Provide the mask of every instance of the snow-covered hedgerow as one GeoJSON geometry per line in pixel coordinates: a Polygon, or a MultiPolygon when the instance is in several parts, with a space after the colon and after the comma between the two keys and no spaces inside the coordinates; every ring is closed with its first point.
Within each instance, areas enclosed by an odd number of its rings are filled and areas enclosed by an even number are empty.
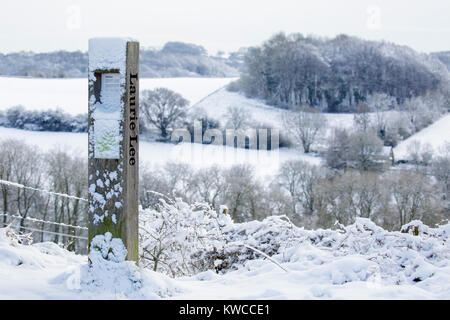
{"type": "MultiPolygon", "coordinates": [[[[341,226],[341,232],[334,232],[332,236],[333,240],[328,250],[332,251],[334,257],[353,256],[357,255],[375,263],[375,269],[380,282],[386,281],[390,284],[409,284],[422,281],[434,275],[439,268],[449,265],[450,247],[447,240],[450,234],[450,224],[434,228],[425,227],[420,221],[414,221],[403,227],[401,232],[389,232],[377,226],[368,219],[358,218],[354,224],[345,227],[341,226]]],[[[290,262],[295,258],[294,249],[287,254],[285,259],[290,262]]],[[[309,239],[313,239],[314,231],[309,231],[309,239]]],[[[344,277],[336,283],[344,283],[348,280],[344,277]]],[[[319,242],[318,247],[325,250],[319,242]]]]}
{"type": "Polygon", "coordinates": [[[174,277],[192,275],[208,270],[223,272],[236,269],[247,261],[279,253],[293,243],[298,237],[298,229],[284,216],[272,216],[261,222],[255,221],[244,223],[233,223],[228,214],[218,213],[205,204],[188,204],[179,199],[165,201],[161,199],[157,209],[148,209],[140,211],[140,232],[141,266],[170,275],[174,277]]]}
{"type": "MultiPolygon", "coordinates": [[[[260,221],[234,223],[226,214],[218,213],[203,205],[189,205],[179,200],[170,203],[163,201],[157,210],[145,210],[141,212],[142,262],[145,266],[172,276],[193,275],[203,271],[214,270],[219,273],[245,268],[251,260],[272,258],[273,262],[282,265],[294,263],[306,257],[303,253],[307,247],[338,260],[343,257],[356,256],[367,262],[368,271],[364,266],[360,266],[364,272],[355,274],[353,268],[345,268],[330,275],[332,282],[342,284],[356,279],[364,281],[375,275],[379,281],[387,281],[390,285],[418,283],[434,275],[438,269],[450,265],[450,246],[447,241],[450,234],[450,223],[433,229],[418,221],[414,221],[403,227],[401,231],[391,232],[387,231],[365,218],[358,218],[354,224],[347,226],[338,225],[336,230],[306,230],[294,226],[286,216],[272,216],[260,221]]],[[[314,263],[323,264],[323,260],[319,259],[314,263]]]]}
{"type": "MultiPolygon", "coordinates": [[[[450,234],[450,224],[444,225],[437,228],[429,228],[419,221],[414,221],[403,227],[400,232],[389,232],[378,226],[368,219],[358,217],[354,224],[347,226],[342,226],[337,230],[304,230],[294,226],[282,225],[279,217],[272,217],[260,222],[253,222],[232,226],[230,232],[236,238],[270,255],[280,264],[298,262],[299,257],[304,258],[305,246],[314,247],[317,252],[328,252],[334,261],[344,257],[357,256],[366,261],[374,262],[369,273],[364,266],[354,267],[364,270],[363,274],[355,275],[353,267],[345,268],[345,272],[330,274],[334,284],[342,284],[352,280],[356,276],[360,280],[367,281],[374,273],[380,282],[386,281],[391,285],[417,283],[435,275],[440,268],[450,267],[450,245],[448,241],[450,234]]],[[[234,263],[234,268],[245,266],[246,262],[244,258],[234,263]]],[[[321,264],[326,261],[315,261],[315,263],[321,264]]],[[[247,255],[247,259],[252,259],[252,255],[247,255]]],[[[234,243],[229,241],[228,248],[234,243]]],[[[245,255],[240,255],[241,259],[245,255]]]]}

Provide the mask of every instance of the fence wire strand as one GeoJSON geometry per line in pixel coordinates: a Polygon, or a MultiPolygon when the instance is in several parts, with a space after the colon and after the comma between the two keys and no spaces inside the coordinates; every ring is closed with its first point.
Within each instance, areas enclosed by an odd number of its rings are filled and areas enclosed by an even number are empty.
{"type": "Polygon", "coordinates": [[[59,225],[64,227],[68,227],[76,229],[84,230],[88,230],[88,228],[74,225],[71,225],[63,223],[59,223],[51,221],[47,221],[34,218],[28,217],[23,218],[23,217],[19,215],[1,214],[0,215],[1,216],[5,216],[17,219],[23,219],[34,222],[41,223],[56,225],[59,225]]]}
{"type": "Polygon", "coordinates": [[[55,232],[51,231],[42,230],[28,227],[15,226],[11,225],[4,225],[11,228],[12,228],[28,230],[34,232],[39,232],[52,234],[57,235],[65,236],[84,240],[88,240],[88,238],[86,237],[79,236],[62,233],[55,232]]]}
{"type": "Polygon", "coordinates": [[[34,188],[32,187],[28,187],[21,184],[0,179],[0,184],[18,188],[31,190],[49,194],[52,195],[66,198],[74,200],[80,200],[78,201],[88,202],[88,200],[86,199],[61,193],[54,192],[46,190],[34,188]]]}

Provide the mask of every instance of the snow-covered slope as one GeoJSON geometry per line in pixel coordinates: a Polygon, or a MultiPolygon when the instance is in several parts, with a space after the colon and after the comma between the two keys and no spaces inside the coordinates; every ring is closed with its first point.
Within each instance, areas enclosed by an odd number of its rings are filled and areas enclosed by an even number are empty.
{"type": "Polygon", "coordinates": [[[421,147],[424,148],[428,145],[432,150],[435,154],[439,154],[445,146],[446,144],[450,144],[450,114],[447,114],[433,124],[418,132],[402,142],[394,148],[394,153],[397,160],[408,160],[408,155],[414,143],[417,141],[419,142],[421,147]]]}
{"type": "MultiPolygon", "coordinates": [[[[222,275],[209,270],[191,277],[171,279],[164,275],[134,267],[129,264],[109,262],[113,267],[104,272],[95,269],[89,274],[86,270],[87,259],[83,256],[77,256],[50,243],[23,245],[18,243],[6,228],[0,229],[0,299],[159,299],[324,299],[450,299],[450,249],[447,241],[450,233],[449,224],[432,230],[418,222],[413,223],[420,230],[417,236],[407,233],[385,231],[366,219],[358,219],[356,223],[339,232],[328,230],[310,231],[299,229],[298,232],[302,237],[295,240],[290,247],[271,257],[274,261],[258,259],[246,261],[240,268],[222,275]],[[127,286],[132,278],[136,286],[127,286]],[[118,282],[110,282],[113,277],[118,282]]],[[[236,227],[246,229],[249,233],[256,232],[255,227],[261,226],[265,221],[248,223],[236,227]]]]}
{"type": "MultiPolygon", "coordinates": [[[[240,149],[211,145],[192,144],[184,143],[176,145],[168,143],[152,142],[140,141],[140,158],[142,162],[150,167],[154,166],[163,165],[169,162],[177,162],[190,164],[195,168],[209,167],[215,164],[224,167],[228,167],[234,164],[240,164],[247,163],[255,166],[256,174],[260,176],[275,174],[278,170],[280,164],[285,161],[294,159],[303,160],[317,165],[321,164],[321,159],[317,157],[307,155],[295,150],[282,148],[283,149],[273,151],[240,149]]],[[[39,147],[45,151],[57,146],[72,151],[77,154],[87,158],[87,133],[45,132],[38,132],[0,127],[0,139],[14,138],[39,147]]]]}
{"type": "MultiPolygon", "coordinates": [[[[4,110],[13,106],[21,105],[30,110],[41,110],[54,109],[58,107],[70,114],[75,115],[88,112],[88,84],[87,79],[44,79],[0,77],[0,110],[4,110]]],[[[140,90],[151,89],[158,87],[165,87],[179,93],[193,104],[218,89],[236,79],[232,78],[169,78],[147,79],[145,78],[140,80],[140,90]]]]}
{"type": "MultiPolygon", "coordinates": [[[[250,114],[256,125],[264,124],[268,124],[279,129],[284,129],[283,118],[284,116],[288,116],[292,111],[272,107],[267,105],[263,102],[255,99],[247,98],[243,95],[235,92],[230,92],[223,88],[199,101],[192,109],[196,109],[205,111],[209,117],[219,120],[223,126],[226,122],[226,116],[228,107],[241,107],[247,110],[250,114]]],[[[331,134],[334,128],[342,128],[351,129],[353,126],[353,114],[342,114],[323,113],[323,114],[327,121],[327,135],[331,134]]],[[[374,113],[371,117],[375,117],[374,113]]]]}

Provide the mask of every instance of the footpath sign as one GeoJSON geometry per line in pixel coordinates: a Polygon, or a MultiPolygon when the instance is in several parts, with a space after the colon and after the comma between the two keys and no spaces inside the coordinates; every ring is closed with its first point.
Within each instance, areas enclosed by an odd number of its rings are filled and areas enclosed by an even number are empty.
{"type": "Polygon", "coordinates": [[[109,231],[113,238],[121,238],[127,250],[127,260],[138,261],[138,217],[139,145],[138,141],[139,123],[139,42],[124,38],[96,38],[89,41],[89,120],[88,124],[89,148],[89,244],[96,235],[102,235],[109,231]]]}

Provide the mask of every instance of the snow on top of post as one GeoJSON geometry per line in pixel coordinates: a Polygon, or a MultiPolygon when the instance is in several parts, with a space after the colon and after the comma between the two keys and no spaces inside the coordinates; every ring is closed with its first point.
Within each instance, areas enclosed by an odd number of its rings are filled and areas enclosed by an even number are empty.
{"type": "Polygon", "coordinates": [[[130,38],[93,38],[89,40],[89,69],[91,73],[96,70],[106,70],[117,69],[124,73],[126,65],[126,54],[127,42],[136,41],[130,38]]]}

